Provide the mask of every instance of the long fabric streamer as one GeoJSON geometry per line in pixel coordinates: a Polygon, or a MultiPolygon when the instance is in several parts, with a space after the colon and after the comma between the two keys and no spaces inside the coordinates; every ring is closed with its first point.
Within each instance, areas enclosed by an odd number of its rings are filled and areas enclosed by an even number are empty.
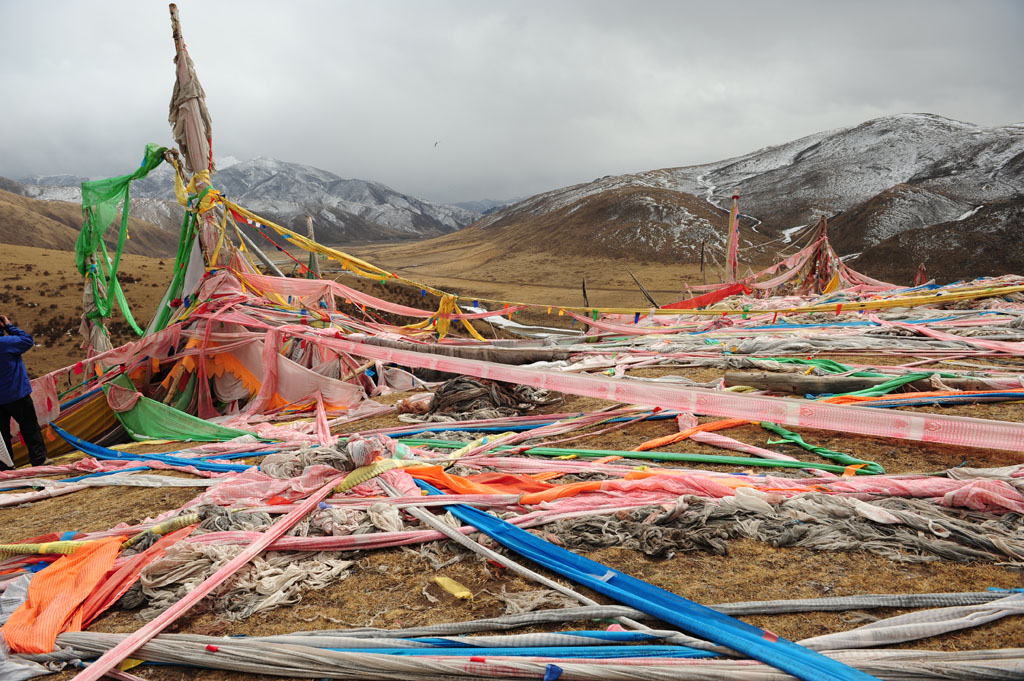
{"type": "Polygon", "coordinates": [[[285,332],[320,342],[335,349],[355,355],[403,365],[527,385],[554,391],[634,404],[646,405],[695,413],[874,436],[888,437],[941,444],[1020,451],[1024,450],[1024,424],[943,415],[900,412],[882,412],[873,409],[693,388],[645,383],[641,385],[595,376],[572,375],[551,371],[496,364],[485,361],[442,356],[376,346],[312,333],[305,326],[282,327],[285,332]]]}

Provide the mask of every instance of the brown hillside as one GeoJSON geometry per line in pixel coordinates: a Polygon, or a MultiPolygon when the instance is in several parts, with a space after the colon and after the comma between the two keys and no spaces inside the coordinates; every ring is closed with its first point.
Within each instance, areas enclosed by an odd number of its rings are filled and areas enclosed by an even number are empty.
{"type": "Polygon", "coordinates": [[[0,190],[17,194],[23,193],[24,185],[18,182],[5,177],[0,176],[0,190]]]}
{"type": "MultiPolygon", "coordinates": [[[[83,222],[80,205],[66,202],[37,200],[0,190],[0,243],[63,250],[73,250],[83,222]]],[[[161,256],[173,256],[177,246],[178,235],[137,219],[129,218],[129,238],[125,249],[127,253],[161,256]]],[[[117,234],[116,228],[110,228],[107,235],[108,243],[115,243],[117,234]]]]}
{"type": "MultiPolygon", "coordinates": [[[[702,241],[709,251],[724,252],[728,216],[697,197],[683,192],[647,186],[621,186],[583,197],[566,205],[529,204],[525,207],[506,211],[486,221],[487,227],[471,227],[466,230],[478,229],[498,246],[506,250],[609,257],[665,263],[699,262],[702,241]]],[[[741,227],[741,239],[755,245],[764,239],[748,228],[741,227]]]]}

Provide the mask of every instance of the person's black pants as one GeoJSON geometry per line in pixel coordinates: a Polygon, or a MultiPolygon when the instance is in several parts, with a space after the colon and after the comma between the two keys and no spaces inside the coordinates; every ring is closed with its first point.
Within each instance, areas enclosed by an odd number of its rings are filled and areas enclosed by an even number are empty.
{"type": "MultiPolygon", "coordinates": [[[[0,433],[7,448],[13,458],[12,440],[10,422],[12,418],[18,423],[23,438],[28,449],[30,461],[33,466],[42,465],[47,457],[47,452],[40,427],[37,418],[31,395],[27,395],[21,399],[0,405],[0,433]]],[[[5,465],[0,461],[0,469],[5,465]]]]}

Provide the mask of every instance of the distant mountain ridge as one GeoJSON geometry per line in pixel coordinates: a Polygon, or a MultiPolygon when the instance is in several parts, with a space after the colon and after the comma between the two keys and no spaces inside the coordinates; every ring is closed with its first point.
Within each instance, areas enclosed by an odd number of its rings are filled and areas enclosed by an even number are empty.
{"type": "Polygon", "coordinates": [[[525,197],[518,197],[506,200],[482,199],[482,200],[458,202],[452,205],[457,206],[466,210],[483,215],[489,214],[508,206],[522,201],[525,197]]]}
{"type": "MultiPolygon", "coordinates": [[[[458,206],[435,203],[401,193],[380,183],[356,179],[347,179],[310,166],[259,157],[245,161],[229,158],[217,162],[221,169],[213,175],[213,185],[232,199],[270,220],[305,233],[305,215],[312,215],[317,239],[328,245],[384,240],[424,238],[449,233],[471,223],[480,215],[458,206]]],[[[180,222],[181,213],[174,199],[173,170],[165,164],[155,169],[148,177],[133,184],[131,216],[174,230],[180,222]]],[[[80,185],[85,178],[72,175],[47,175],[22,178],[24,196],[45,200],[81,202],[80,185]]]]}

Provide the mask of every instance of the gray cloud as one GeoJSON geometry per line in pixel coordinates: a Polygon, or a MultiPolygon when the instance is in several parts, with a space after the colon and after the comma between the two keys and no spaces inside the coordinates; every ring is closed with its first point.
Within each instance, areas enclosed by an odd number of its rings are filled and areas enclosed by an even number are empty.
{"type": "MultiPolygon", "coordinates": [[[[988,0],[970,3],[935,0],[820,2],[471,2],[179,1],[184,31],[213,115],[215,154],[246,158],[261,155],[318,166],[344,176],[378,180],[406,193],[446,201],[526,195],[604,175],[717,160],[815,132],[898,112],[927,111],[988,126],[1020,122],[1024,93],[1017,65],[1023,61],[1024,3],[988,0]]],[[[147,141],[170,143],[166,109],[173,78],[169,20],[164,2],[0,1],[0,175],[15,177],[33,173],[117,174],[130,169],[147,141]]]]}

